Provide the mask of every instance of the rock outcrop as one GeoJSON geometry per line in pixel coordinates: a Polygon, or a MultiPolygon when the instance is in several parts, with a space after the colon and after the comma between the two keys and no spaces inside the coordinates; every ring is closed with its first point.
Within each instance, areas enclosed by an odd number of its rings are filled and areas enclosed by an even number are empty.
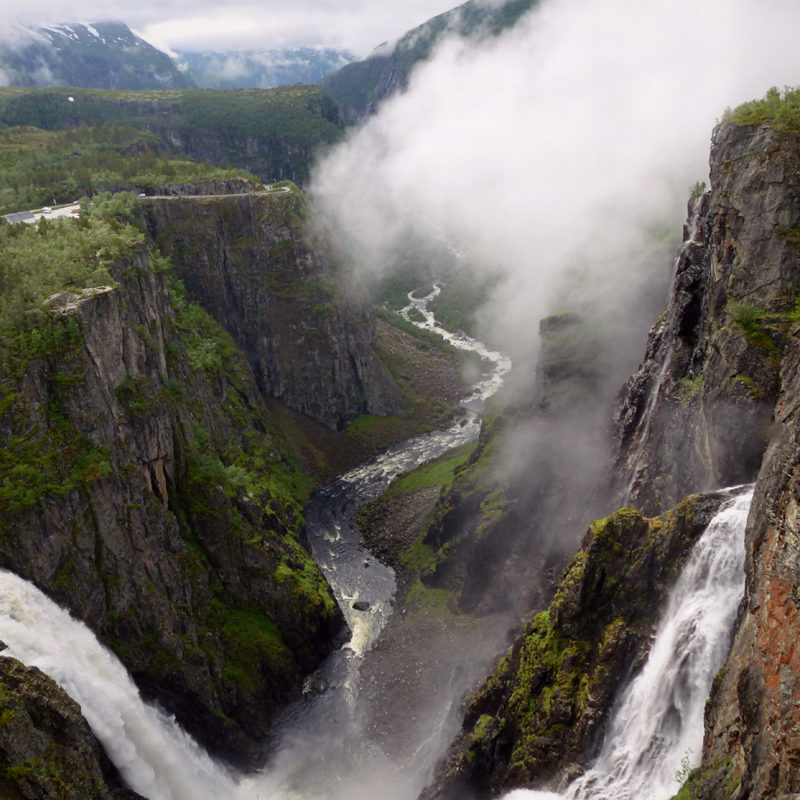
{"type": "Polygon", "coordinates": [[[649,519],[632,509],[625,509],[592,524],[561,582],[549,609],[534,617],[506,656],[469,704],[461,736],[454,745],[437,782],[422,796],[458,800],[488,796],[514,787],[551,785],[582,771],[594,755],[617,690],[632,669],[644,662],[659,615],[660,601],[676,579],[687,554],[717,510],[724,496],[715,493],[689,497],[665,515],[649,519]]]}
{"type": "Polygon", "coordinates": [[[574,553],[586,524],[594,517],[608,512],[596,469],[608,447],[603,419],[610,411],[613,396],[606,388],[597,330],[580,313],[568,312],[546,318],[539,324],[542,346],[533,401],[507,410],[484,425],[479,444],[466,465],[457,471],[451,489],[442,498],[424,541],[437,556],[434,569],[422,579],[431,586],[452,592],[454,606],[466,613],[489,613],[513,608],[518,618],[535,608],[545,608],[554,588],[549,576],[560,571],[574,553]],[[565,506],[563,497],[579,498],[565,506]]]}
{"type": "Polygon", "coordinates": [[[371,306],[340,285],[323,244],[313,242],[305,230],[305,199],[295,187],[285,186],[272,192],[222,198],[158,200],[146,201],[147,225],[152,239],[171,260],[174,269],[185,284],[189,298],[203,306],[234,339],[248,357],[262,393],[336,430],[362,413],[381,415],[403,413],[406,408],[401,394],[375,352],[376,333],[371,306]]]}
{"type": "Polygon", "coordinates": [[[275,713],[334,644],[342,620],[324,580],[303,545],[302,505],[309,482],[295,470],[271,422],[248,365],[227,335],[200,308],[187,302],[178,283],[161,271],[162,262],[140,245],[131,257],[110,265],[118,285],[56,295],[36,330],[11,339],[0,363],[2,396],[0,404],[0,565],[31,581],[82,620],[119,656],[147,697],[155,698],[200,740],[214,750],[247,761],[257,756],[275,713]]]}
{"type": "Polygon", "coordinates": [[[13,658],[0,657],[0,795],[9,800],[143,800],[139,795],[127,789],[95,738],[81,714],[80,706],[44,674],[35,668],[28,668],[13,658]]]}
{"type": "Polygon", "coordinates": [[[795,312],[795,299],[800,288],[799,245],[792,232],[800,226],[800,148],[795,137],[780,134],[770,127],[741,126],[727,121],[715,131],[711,146],[711,190],[694,202],[667,309],[651,331],[643,364],[622,391],[616,417],[618,448],[616,471],[622,499],[652,514],[664,509],[689,492],[755,480],[768,438],[772,412],[778,394],[781,357],[795,312]]]}

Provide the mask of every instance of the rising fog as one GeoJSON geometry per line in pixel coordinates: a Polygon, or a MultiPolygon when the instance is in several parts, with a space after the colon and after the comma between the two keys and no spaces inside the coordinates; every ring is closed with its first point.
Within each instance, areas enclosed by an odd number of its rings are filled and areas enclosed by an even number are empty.
{"type": "Polygon", "coordinates": [[[711,130],[725,108],[764,94],[768,87],[800,84],[800,49],[796,44],[800,7],[790,0],[649,0],[644,4],[613,0],[544,0],[513,31],[481,45],[451,37],[412,77],[408,91],[383,104],[380,111],[319,165],[312,192],[362,279],[391,269],[410,239],[447,240],[468,256],[462,262],[478,273],[498,278],[480,318],[484,335],[522,361],[535,359],[537,319],[553,310],[596,304],[627,320],[651,279],[667,283],[669,264],[643,270],[641,257],[667,232],[679,237],[691,185],[706,179],[711,130]]]}

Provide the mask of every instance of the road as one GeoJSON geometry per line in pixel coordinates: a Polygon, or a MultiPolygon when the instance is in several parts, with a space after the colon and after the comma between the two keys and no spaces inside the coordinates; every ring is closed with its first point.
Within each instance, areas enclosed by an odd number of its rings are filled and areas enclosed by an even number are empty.
{"type": "MultiPolygon", "coordinates": [[[[80,211],[80,203],[74,203],[53,208],[45,207],[35,210],[4,215],[5,219],[10,223],[23,222],[27,224],[37,224],[41,218],[53,219],[68,217],[78,218],[80,211]]],[[[261,195],[290,192],[291,190],[288,186],[274,187],[268,185],[264,190],[255,192],[224,194],[196,195],[139,195],[139,199],[143,201],[154,200],[200,199],[209,199],[233,197],[261,195]]]]}

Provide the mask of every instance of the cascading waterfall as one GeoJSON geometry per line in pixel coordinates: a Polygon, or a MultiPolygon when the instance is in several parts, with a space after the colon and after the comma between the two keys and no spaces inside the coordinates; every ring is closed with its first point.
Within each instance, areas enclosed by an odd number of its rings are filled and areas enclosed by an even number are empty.
{"type": "Polygon", "coordinates": [[[245,800],[232,776],[212,760],[198,744],[176,724],[173,718],[154,707],[144,704],[126,670],[116,657],[100,644],[90,630],[54,603],[35,587],[12,573],[0,570],[0,639],[8,646],[3,655],[11,655],[29,666],[36,666],[58,683],[81,707],[84,716],[129,787],[150,800],[245,800]]]}
{"type": "Polygon", "coordinates": [[[696,544],[670,596],[646,664],[622,694],[621,699],[612,716],[601,751],[593,767],[569,786],[564,794],[519,790],[507,794],[506,800],[666,800],[678,790],[676,775],[686,766],[698,765],[702,747],[704,706],[714,677],[726,660],[737,608],[744,591],[744,532],[753,492],[752,487],[725,503],[696,544]]]}

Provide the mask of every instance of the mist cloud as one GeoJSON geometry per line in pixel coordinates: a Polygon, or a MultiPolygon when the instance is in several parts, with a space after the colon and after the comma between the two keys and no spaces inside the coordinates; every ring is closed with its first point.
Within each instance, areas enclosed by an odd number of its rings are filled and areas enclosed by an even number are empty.
{"type": "Polygon", "coordinates": [[[396,252],[414,235],[432,240],[441,235],[467,254],[479,272],[497,277],[496,289],[484,313],[485,328],[509,350],[533,354],[537,319],[552,310],[601,294],[612,309],[635,301],[643,277],[635,254],[651,245],[654,225],[680,231],[690,185],[706,178],[710,130],[726,107],[763,94],[769,86],[800,83],[800,51],[792,40],[800,22],[800,7],[781,0],[657,0],[635,5],[619,0],[546,0],[509,34],[480,46],[451,38],[413,76],[408,92],[394,98],[321,164],[314,182],[313,195],[363,276],[391,268],[396,252]]]}

